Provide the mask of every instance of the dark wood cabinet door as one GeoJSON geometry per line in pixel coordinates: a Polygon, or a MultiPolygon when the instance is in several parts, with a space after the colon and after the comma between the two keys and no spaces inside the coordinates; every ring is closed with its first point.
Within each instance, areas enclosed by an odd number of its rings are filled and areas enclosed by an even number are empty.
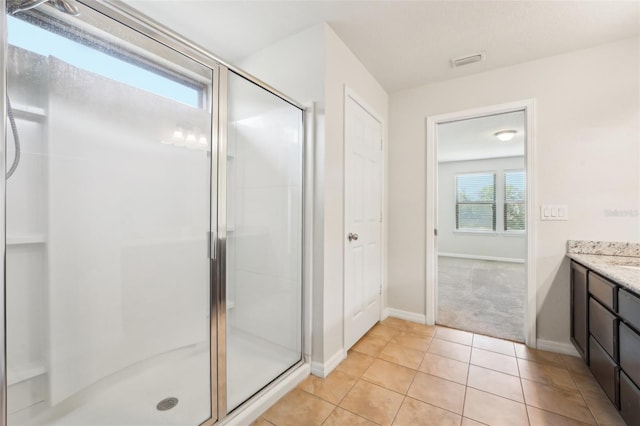
{"type": "Polygon", "coordinates": [[[571,262],[571,276],[570,281],[571,303],[571,319],[570,326],[571,340],[578,351],[587,364],[589,363],[588,336],[588,299],[587,276],[587,269],[574,262],[571,262]]]}

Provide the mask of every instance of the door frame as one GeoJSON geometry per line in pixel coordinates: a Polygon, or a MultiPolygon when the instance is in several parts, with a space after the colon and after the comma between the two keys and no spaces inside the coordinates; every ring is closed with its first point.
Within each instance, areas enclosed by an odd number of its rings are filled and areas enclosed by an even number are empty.
{"type": "Polygon", "coordinates": [[[343,292],[343,344],[344,358],[346,358],[348,349],[347,344],[347,328],[346,281],[346,268],[344,262],[346,262],[346,244],[345,242],[347,225],[346,220],[347,217],[346,212],[347,206],[346,199],[347,189],[345,176],[347,172],[346,165],[346,115],[348,98],[350,98],[360,106],[380,124],[381,148],[380,152],[380,192],[381,210],[380,233],[380,271],[381,283],[379,320],[383,317],[385,306],[387,288],[386,277],[386,234],[385,229],[386,194],[385,189],[386,173],[385,160],[386,144],[384,120],[380,114],[351,88],[346,84],[344,85],[343,108],[343,200],[342,240],[343,260],[343,283],[342,288],[343,292]]]}
{"type": "Polygon", "coordinates": [[[525,345],[535,348],[537,344],[536,329],[537,308],[536,259],[536,212],[537,198],[535,190],[535,100],[531,99],[517,101],[448,113],[430,116],[426,118],[426,266],[425,273],[426,281],[425,302],[426,324],[435,325],[437,306],[437,256],[438,250],[437,239],[434,233],[437,223],[438,168],[437,155],[437,125],[449,122],[523,110],[525,114],[525,131],[526,205],[526,296],[524,326],[525,345]]]}

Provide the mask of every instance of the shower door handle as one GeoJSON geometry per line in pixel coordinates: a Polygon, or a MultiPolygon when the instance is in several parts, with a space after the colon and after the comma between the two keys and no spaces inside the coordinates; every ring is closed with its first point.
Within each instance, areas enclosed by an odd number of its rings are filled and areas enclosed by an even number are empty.
{"type": "Polygon", "coordinates": [[[216,233],[214,232],[209,231],[208,234],[208,256],[211,260],[215,260],[216,258],[216,233]]]}

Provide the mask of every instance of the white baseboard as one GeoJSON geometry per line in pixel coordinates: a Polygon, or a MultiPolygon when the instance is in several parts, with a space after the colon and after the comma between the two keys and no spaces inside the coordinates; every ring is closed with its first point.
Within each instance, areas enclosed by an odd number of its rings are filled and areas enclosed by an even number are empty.
{"type": "Polygon", "coordinates": [[[401,319],[418,323],[422,324],[426,324],[426,317],[425,315],[387,307],[385,310],[385,317],[388,316],[401,319]]]}
{"type": "Polygon", "coordinates": [[[279,382],[265,392],[257,396],[243,407],[218,423],[220,426],[229,425],[227,426],[249,425],[259,418],[262,414],[296,386],[309,376],[310,372],[310,363],[304,363],[279,382]]]}
{"type": "Polygon", "coordinates": [[[467,254],[445,253],[441,252],[437,254],[440,257],[446,257],[467,259],[478,260],[497,261],[501,262],[516,263],[525,263],[524,259],[511,258],[495,257],[491,256],[471,255],[467,254]]]}
{"type": "Polygon", "coordinates": [[[547,340],[541,339],[537,339],[537,349],[568,355],[573,356],[579,357],[579,354],[571,343],[565,343],[547,340]]]}
{"type": "Polygon", "coordinates": [[[328,359],[325,363],[313,362],[311,364],[311,374],[312,374],[318,377],[324,378],[328,376],[345,358],[345,352],[341,349],[328,359]]]}

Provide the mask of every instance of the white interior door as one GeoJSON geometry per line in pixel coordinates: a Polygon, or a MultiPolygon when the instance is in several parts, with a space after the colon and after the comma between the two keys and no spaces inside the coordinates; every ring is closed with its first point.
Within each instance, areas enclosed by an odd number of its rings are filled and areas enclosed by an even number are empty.
{"type": "Polygon", "coordinates": [[[381,123],[351,97],[347,93],[345,105],[345,283],[345,349],[349,348],[369,330],[380,318],[382,277],[381,270],[381,230],[382,208],[381,197],[382,163],[381,158],[382,146],[381,123]]]}

